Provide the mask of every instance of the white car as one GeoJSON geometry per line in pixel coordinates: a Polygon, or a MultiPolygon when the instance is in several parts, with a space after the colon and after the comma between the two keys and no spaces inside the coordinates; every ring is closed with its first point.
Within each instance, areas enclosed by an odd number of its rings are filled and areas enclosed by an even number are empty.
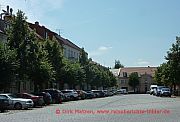
{"type": "Polygon", "coordinates": [[[151,85],[150,88],[150,95],[154,94],[156,93],[154,93],[157,88],[157,85],[151,85]]]}
{"type": "Polygon", "coordinates": [[[74,90],[61,90],[61,92],[65,95],[68,100],[77,100],[78,98],[78,93],[74,90]]]}
{"type": "Polygon", "coordinates": [[[123,94],[127,94],[128,93],[126,89],[120,89],[116,91],[118,92],[116,93],[123,94]]]}
{"type": "Polygon", "coordinates": [[[12,109],[24,109],[22,108],[27,109],[33,107],[34,104],[32,100],[31,99],[17,98],[15,98],[17,97],[12,94],[0,94],[0,96],[2,96],[6,97],[9,101],[9,108],[12,109]]]}

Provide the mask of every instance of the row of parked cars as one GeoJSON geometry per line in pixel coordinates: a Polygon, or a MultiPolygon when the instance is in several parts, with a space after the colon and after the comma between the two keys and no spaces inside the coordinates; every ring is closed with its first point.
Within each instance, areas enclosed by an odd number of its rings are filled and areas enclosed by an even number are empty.
{"type": "Polygon", "coordinates": [[[164,86],[152,85],[150,87],[150,95],[160,96],[160,97],[164,96],[168,96],[171,97],[172,93],[169,87],[164,86]]]}
{"type": "Polygon", "coordinates": [[[9,109],[26,109],[38,106],[42,106],[56,103],[57,104],[64,102],[75,100],[88,99],[104,97],[111,96],[115,94],[116,93],[112,91],[102,90],[91,90],[87,91],[79,90],[66,90],[50,89],[46,89],[38,93],[32,93],[34,94],[26,93],[18,93],[14,94],[6,93],[0,94],[0,111],[2,112],[9,109]]]}

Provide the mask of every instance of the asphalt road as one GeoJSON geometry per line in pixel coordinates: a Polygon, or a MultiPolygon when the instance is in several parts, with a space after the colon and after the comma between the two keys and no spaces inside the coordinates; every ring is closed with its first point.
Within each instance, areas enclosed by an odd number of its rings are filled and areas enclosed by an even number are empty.
{"type": "Polygon", "coordinates": [[[180,98],[158,97],[147,94],[131,94],[125,95],[115,96],[103,98],[85,100],[68,102],[61,104],[56,104],[48,106],[41,108],[34,108],[31,110],[12,110],[8,112],[4,113],[0,113],[0,122],[97,122],[150,122],[148,121],[155,122],[176,122],[180,121],[180,98]]]}

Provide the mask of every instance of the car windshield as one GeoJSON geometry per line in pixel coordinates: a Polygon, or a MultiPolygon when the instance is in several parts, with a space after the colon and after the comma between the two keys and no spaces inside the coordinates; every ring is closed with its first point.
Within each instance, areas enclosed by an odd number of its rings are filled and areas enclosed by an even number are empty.
{"type": "Polygon", "coordinates": [[[156,89],[158,87],[151,87],[151,89],[156,89]]]}
{"type": "Polygon", "coordinates": [[[11,99],[16,98],[18,97],[15,95],[11,94],[9,95],[8,95],[11,99]]]}
{"type": "Polygon", "coordinates": [[[170,91],[170,89],[168,88],[162,88],[162,91],[170,91]]]}
{"type": "Polygon", "coordinates": [[[32,97],[36,95],[30,94],[28,93],[29,94],[25,93],[24,95],[25,95],[32,97]]]}
{"type": "Polygon", "coordinates": [[[64,93],[71,93],[73,91],[61,91],[64,93]]]}

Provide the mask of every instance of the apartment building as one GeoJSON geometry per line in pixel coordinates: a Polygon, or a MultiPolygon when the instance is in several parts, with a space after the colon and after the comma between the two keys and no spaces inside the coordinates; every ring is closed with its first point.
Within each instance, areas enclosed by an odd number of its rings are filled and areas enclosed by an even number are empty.
{"type": "Polygon", "coordinates": [[[30,28],[34,30],[36,30],[34,31],[44,39],[48,39],[47,38],[51,40],[54,39],[58,40],[58,41],[63,48],[63,53],[64,57],[65,57],[70,60],[79,60],[79,57],[81,53],[81,48],[76,45],[69,40],[62,37],[56,33],[50,30],[44,26],[42,26],[38,23],[40,22],[35,22],[34,24],[30,23],[28,23],[30,28]]]}

